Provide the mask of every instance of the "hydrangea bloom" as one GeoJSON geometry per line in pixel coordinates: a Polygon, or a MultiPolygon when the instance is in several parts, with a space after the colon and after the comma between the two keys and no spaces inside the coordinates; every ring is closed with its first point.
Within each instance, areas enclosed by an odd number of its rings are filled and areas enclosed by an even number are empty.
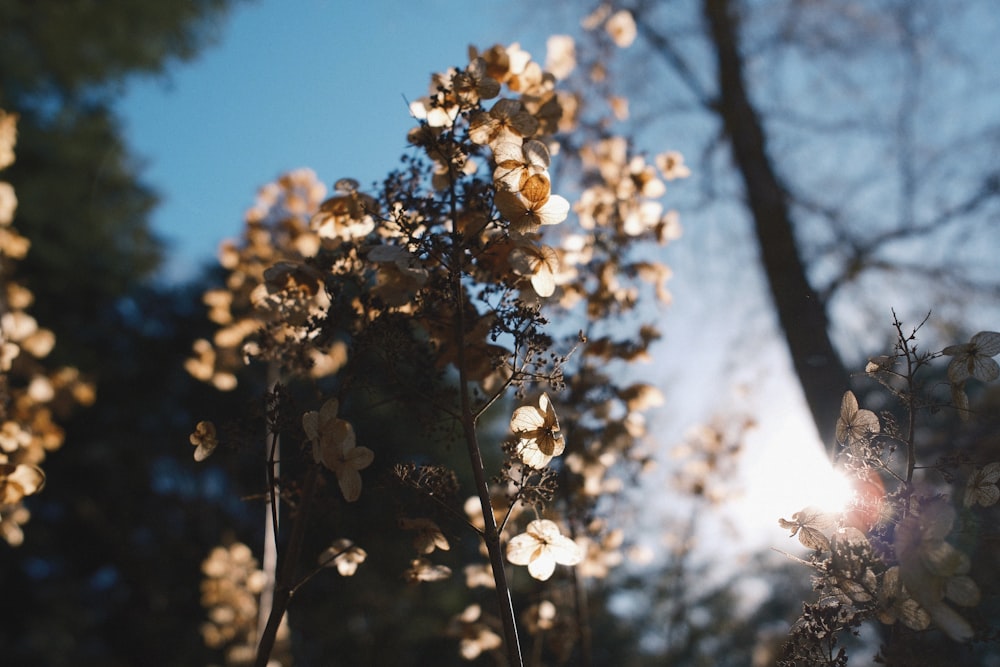
{"type": "Polygon", "coordinates": [[[539,398],[538,406],[528,405],[517,408],[514,412],[511,421],[511,431],[520,438],[516,450],[525,464],[533,468],[541,468],[548,464],[552,457],[560,455],[564,449],[565,445],[554,408],[547,394],[543,393],[539,398]]]}
{"type": "Polygon", "coordinates": [[[215,425],[209,421],[200,421],[196,426],[195,431],[190,434],[189,439],[191,444],[196,447],[194,454],[194,460],[200,462],[209,457],[218,445],[217,433],[215,425]]]}
{"type": "Polygon", "coordinates": [[[959,384],[971,377],[984,382],[990,382],[1000,377],[1000,365],[992,358],[1000,353],[1000,332],[983,331],[974,335],[969,343],[949,346],[942,350],[942,354],[953,357],[947,369],[949,379],[952,383],[959,384]]]}
{"type": "Polygon", "coordinates": [[[858,402],[853,392],[849,391],[844,394],[842,401],[841,412],[836,425],[836,435],[837,441],[850,448],[867,443],[872,435],[880,432],[880,424],[877,416],[871,411],[859,408],[858,402]]]}
{"type": "Polygon", "coordinates": [[[366,560],[367,552],[350,540],[342,538],[336,540],[318,556],[318,563],[325,567],[335,567],[341,576],[353,576],[357,570],[358,566],[366,560]]]}
{"type": "Polygon", "coordinates": [[[980,594],[976,584],[967,574],[970,568],[969,558],[944,539],[950,534],[956,515],[954,508],[942,501],[937,500],[928,503],[919,509],[919,513],[911,514],[902,520],[895,533],[895,548],[899,563],[899,575],[906,590],[929,615],[932,622],[955,641],[967,641],[975,634],[970,624],[947,601],[963,607],[975,606],[979,602],[980,594]]]}
{"type": "Polygon", "coordinates": [[[557,524],[550,520],[541,519],[530,522],[525,532],[510,539],[507,550],[507,558],[514,565],[527,565],[529,573],[533,578],[544,581],[550,578],[554,571],[556,564],[573,565],[580,563],[584,556],[583,549],[572,540],[561,534],[557,524]]]}
{"type": "Polygon", "coordinates": [[[321,463],[336,474],[340,488],[346,500],[350,502],[356,501],[360,496],[362,484],[359,471],[369,466],[374,458],[374,453],[366,447],[357,447],[353,428],[350,423],[337,417],[339,402],[334,398],[327,401],[318,412],[314,411],[304,413],[302,422],[306,435],[312,443],[314,460],[321,463]]]}

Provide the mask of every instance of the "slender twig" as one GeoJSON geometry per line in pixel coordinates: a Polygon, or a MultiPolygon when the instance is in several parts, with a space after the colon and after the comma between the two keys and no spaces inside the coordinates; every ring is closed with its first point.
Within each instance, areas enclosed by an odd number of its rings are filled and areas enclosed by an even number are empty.
{"type": "MultiPolygon", "coordinates": [[[[522,667],[523,664],[509,585],[507,579],[499,533],[492,507],[489,486],[478,441],[476,422],[477,416],[473,409],[470,394],[465,345],[465,325],[463,275],[464,245],[460,240],[461,234],[454,232],[453,260],[451,268],[453,292],[455,303],[455,344],[457,352],[456,364],[459,372],[460,418],[476,488],[480,500],[484,523],[483,538],[487,548],[496,587],[498,606],[504,632],[507,656],[511,667],[522,667]]],[[[451,193],[452,221],[458,220],[456,187],[452,176],[451,193]]]]}
{"type": "MultiPolygon", "coordinates": [[[[272,606],[277,568],[277,540],[279,529],[279,509],[277,485],[277,479],[280,473],[280,436],[275,424],[271,423],[271,416],[267,413],[265,426],[270,443],[267,460],[266,473],[268,507],[265,519],[265,532],[263,546],[262,570],[265,574],[265,583],[259,598],[257,638],[263,634],[272,606]]],[[[273,362],[268,369],[268,400],[273,400],[278,383],[278,368],[273,362]]]]}
{"type": "Polygon", "coordinates": [[[906,480],[907,485],[912,482],[913,475],[916,464],[915,438],[916,414],[914,376],[914,354],[909,345],[910,338],[903,333],[902,324],[893,310],[894,326],[897,332],[900,347],[907,366],[905,378],[906,382],[905,398],[908,417],[908,424],[905,439],[907,454],[906,480]]]}
{"type": "Polygon", "coordinates": [[[305,479],[301,496],[292,526],[292,531],[284,553],[275,588],[272,606],[265,628],[260,637],[254,667],[266,667],[268,663],[280,625],[296,588],[295,583],[296,566],[302,551],[309,508],[316,489],[320,473],[319,465],[314,465],[309,468],[305,479]]]}

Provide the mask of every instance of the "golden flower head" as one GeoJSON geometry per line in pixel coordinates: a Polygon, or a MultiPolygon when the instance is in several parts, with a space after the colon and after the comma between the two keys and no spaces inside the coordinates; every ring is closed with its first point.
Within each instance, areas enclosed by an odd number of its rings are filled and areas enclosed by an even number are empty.
{"type": "Polygon", "coordinates": [[[527,405],[516,408],[511,419],[511,430],[518,438],[517,451],[523,462],[531,468],[541,468],[546,466],[553,457],[559,455],[563,452],[565,444],[554,408],[547,394],[543,393],[539,398],[538,405],[527,405]]]}
{"type": "Polygon", "coordinates": [[[45,486],[45,475],[41,469],[34,465],[23,463],[18,464],[2,463],[0,467],[0,504],[4,505],[17,503],[26,496],[32,495],[38,492],[45,486]]]}
{"type": "Polygon", "coordinates": [[[189,437],[190,443],[196,447],[194,454],[194,460],[200,462],[206,459],[214,451],[218,444],[217,434],[215,425],[209,421],[200,421],[196,426],[195,431],[191,433],[189,437]]]}
{"type": "Polygon", "coordinates": [[[535,201],[529,199],[522,194],[501,190],[495,195],[495,205],[503,217],[509,221],[509,232],[515,236],[523,236],[537,231],[540,226],[557,224],[566,219],[570,208],[569,202],[564,198],[558,195],[552,195],[546,198],[535,201]]]}

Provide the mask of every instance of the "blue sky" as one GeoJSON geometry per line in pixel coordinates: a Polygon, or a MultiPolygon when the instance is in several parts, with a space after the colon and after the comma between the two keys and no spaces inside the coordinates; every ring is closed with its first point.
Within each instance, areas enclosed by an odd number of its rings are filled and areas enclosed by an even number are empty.
{"type": "MultiPolygon", "coordinates": [[[[311,167],[327,184],[349,175],[366,185],[386,175],[406,148],[405,133],[412,125],[405,102],[425,94],[431,73],[467,62],[467,46],[517,42],[542,59],[547,31],[538,22],[526,20],[525,10],[494,0],[472,3],[449,0],[350,3],[339,0],[258,1],[238,5],[220,28],[221,40],[194,62],[175,66],[166,79],[133,81],[118,108],[134,151],[145,161],[144,178],[163,198],[153,217],[154,229],[170,244],[166,276],[175,279],[191,276],[198,266],[213,258],[220,240],[240,233],[243,212],[251,205],[256,188],[291,168],[311,167]]],[[[552,10],[544,14],[556,24],[552,10]]]]}

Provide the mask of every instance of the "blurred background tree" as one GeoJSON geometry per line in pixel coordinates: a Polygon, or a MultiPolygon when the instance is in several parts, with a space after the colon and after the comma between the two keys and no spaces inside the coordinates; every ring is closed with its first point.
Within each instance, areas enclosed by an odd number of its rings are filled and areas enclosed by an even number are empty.
{"type": "MultiPolygon", "coordinates": [[[[713,282],[766,286],[769,308],[752,318],[735,304],[726,321],[746,344],[734,352],[741,358],[757,354],[762,340],[745,329],[769,327],[772,313],[822,441],[830,446],[841,394],[850,381],[847,373],[882,344],[891,305],[904,308],[917,320],[933,307],[938,336],[981,325],[984,311],[995,316],[1000,279],[992,249],[1000,243],[995,220],[1000,207],[1000,175],[994,157],[998,151],[997,72],[982,55],[996,42],[996,24],[986,3],[970,0],[953,3],[884,1],[870,3],[714,0],[626,0],[600,4],[594,16],[627,9],[634,18],[637,37],[631,48],[617,52],[601,75],[615,80],[629,98],[628,116],[641,142],[655,145],[658,137],[671,137],[698,175],[702,190],[686,204],[698,221],[682,248],[693,257],[718,256],[689,267],[713,282]]],[[[745,289],[732,300],[757,303],[745,289]]],[[[593,39],[607,41],[610,37],[594,30],[593,39]]]]}
{"type": "Polygon", "coordinates": [[[72,665],[197,664],[205,659],[198,629],[202,614],[198,599],[199,563],[224,528],[196,519],[209,506],[219,506],[231,529],[239,530],[242,507],[235,513],[226,475],[217,468],[188,471],[179,462],[197,405],[220,400],[191,381],[182,369],[192,333],[204,325],[196,291],[153,286],[151,281],[165,250],[150,229],[148,217],[157,200],[154,190],[139,177],[140,165],[124,141],[113,104],[130,76],[163,75],[171,64],[190,59],[215,41],[232,0],[170,0],[158,3],[1,0],[0,5],[0,107],[20,114],[16,164],[6,173],[19,197],[16,225],[31,242],[30,254],[19,267],[19,276],[36,294],[32,313],[57,334],[56,361],[74,364],[97,383],[98,403],[65,423],[68,445],[48,460],[46,494],[29,507],[34,516],[23,548],[0,550],[0,585],[16,604],[4,606],[0,646],[6,665],[72,665]]]}
{"type": "Polygon", "coordinates": [[[218,38],[222,20],[233,0],[169,1],[150,5],[118,0],[96,3],[81,0],[32,2],[0,1],[0,106],[20,114],[17,163],[7,175],[19,195],[18,225],[32,243],[32,251],[22,267],[22,276],[37,296],[37,317],[50,322],[62,343],[57,353],[74,358],[76,364],[90,371],[106,360],[99,353],[109,330],[104,321],[118,298],[153,275],[163,255],[163,248],[149,227],[148,215],[156,203],[155,191],[138,177],[141,165],[126,146],[113,106],[129,77],[165,74],[171,64],[190,59],[218,38]]]}

